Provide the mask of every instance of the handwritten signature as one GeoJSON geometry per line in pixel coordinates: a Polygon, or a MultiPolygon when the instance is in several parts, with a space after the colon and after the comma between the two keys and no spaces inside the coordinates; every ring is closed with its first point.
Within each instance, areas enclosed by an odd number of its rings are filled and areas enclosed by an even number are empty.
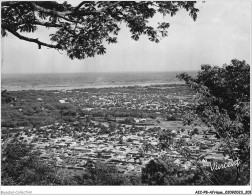
{"type": "Polygon", "coordinates": [[[239,166],[241,162],[238,158],[237,160],[233,161],[234,160],[227,162],[223,163],[219,163],[215,162],[210,164],[211,171],[212,171],[228,168],[234,166],[239,166]]]}

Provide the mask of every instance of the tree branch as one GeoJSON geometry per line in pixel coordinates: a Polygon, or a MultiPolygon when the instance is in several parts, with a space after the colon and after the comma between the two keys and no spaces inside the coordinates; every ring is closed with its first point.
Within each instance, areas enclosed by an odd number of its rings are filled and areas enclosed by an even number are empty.
{"type": "Polygon", "coordinates": [[[69,11],[61,12],[49,9],[44,8],[35,4],[36,3],[30,2],[30,4],[34,9],[42,12],[48,14],[56,16],[58,16],[58,17],[70,22],[74,23],[77,21],[73,21],[65,17],[65,15],[70,14],[68,13],[72,13],[72,11],[69,11]]]}
{"type": "Polygon", "coordinates": [[[48,22],[34,21],[36,22],[32,22],[32,24],[37,25],[49,27],[54,27],[58,28],[65,27],[63,25],[57,24],[53,24],[48,22]]]}
{"type": "Polygon", "coordinates": [[[113,3],[110,5],[102,9],[97,11],[98,13],[103,12],[112,7],[114,7],[114,6],[119,4],[120,3],[122,2],[120,1],[115,1],[117,2],[113,3]]]}
{"type": "Polygon", "coordinates": [[[105,11],[110,8],[113,7],[118,4],[122,2],[120,1],[116,1],[118,2],[113,3],[110,5],[102,9],[93,11],[78,11],[78,10],[85,2],[80,3],[73,11],[66,11],[62,12],[49,9],[44,8],[35,4],[36,3],[30,3],[34,9],[38,10],[44,13],[54,15],[59,17],[63,19],[72,22],[76,22],[64,17],[67,15],[74,15],[85,16],[89,15],[98,14],[105,11]]]}
{"type": "Polygon", "coordinates": [[[80,8],[85,2],[86,1],[82,1],[74,10],[73,12],[77,12],[80,8]]]}
{"type": "Polygon", "coordinates": [[[57,44],[57,45],[48,44],[40,41],[37,39],[29,38],[22,35],[21,35],[15,31],[9,28],[8,28],[1,26],[4,28],[15,36],[22,40],[28,41],[29,42],[33,42],[38,44],[39,49],[41,49],[41,46],[45,46],[51,48],[61,49],[60,45],[57,44]]]}
{"type": "Polygon", "coordinates": [[[76,15],[83,16],[97,14],[101,14],[99,13],[104,12],[108,9],[114,7],[114,6],[119,4],[120,3],[122,2],[120,1],[115,1],[115,2],[108,6],[99,10],[91,11],[85,12],[87,11],[78,11],[78,9],[86,2],[82,2],[71,12],[69,12],[65,15],[76,15]]]}

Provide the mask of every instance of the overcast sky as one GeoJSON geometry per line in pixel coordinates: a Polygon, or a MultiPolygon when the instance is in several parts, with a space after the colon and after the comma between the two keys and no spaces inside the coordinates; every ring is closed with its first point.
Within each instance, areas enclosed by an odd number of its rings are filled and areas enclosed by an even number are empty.
{"type": "MultiPolygon", "coordinates": [[[[64,53],[62,54],[55,50],[43,47],[39,50],[37,45],[33,43],[23,41],[11,35],[2,39],[2,43],[1,47],[2,51],[1,69],[2,73],[51,73],[74,72],[111,72],[134,71],[172,71],[199,70],[201,64],[208,64],[220,66],[225,63],[230,63],[231,59],[246,60],[249,64],[250,60],[250,15],[251,5],[250,1],[244,2],[208,2],[202,3],[198,2],[197,6],[200,10],[198,17],[195,23],[186,11],[179,11],[176,16],[171,18],[167,16],[166,21],[170,22],[169,36],[165,38],[159,43],[150,42],[147,38],[143,36],[137,42],[131,39],[129,31],[122,24],[122,30],[120,31],[117,44],[110,44],[107,48],[107,53],[102,56],[97,56],[82,60],[70,60],[64,53]]],[[[28,35],[31,37],[40,38],[40,40],[47,40],[48,35],[47,30],[41,29],[35,34],[28,35]]],[[[156,16],[152,22],[156,22],[163,19],[156,16]]]]}

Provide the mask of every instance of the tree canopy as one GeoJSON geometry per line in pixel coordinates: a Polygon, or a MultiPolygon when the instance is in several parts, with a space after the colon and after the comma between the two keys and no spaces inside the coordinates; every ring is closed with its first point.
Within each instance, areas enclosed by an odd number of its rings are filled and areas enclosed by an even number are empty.
{"type": "Polygon", "coordinates": [[[34,152],[30,146],[24,143],[17,141],[17,136],[13,136],[13,138],[7,140],[9,143],[2,145],[1,156],[2,154],[1,169],[1,176],[2,180],[1,184],[4,185],[55,185],[60,180],[56,176],[55,169],[54,171],[53,166],[49,165],[40,159],[38,152],[34,152]]]}
{"type": "MultiPolygon", "coordinates": [[[[210,100],[212,106],[218,106],[218,107],[222,113],[225,110],[231,119],[234,119],[237,112],[237,106],[241,104],[247,104],[250,100],[250,66],[244,61],[240,61],[236,59],[232,59],[231,64],[226,64],[222,67],[207,65],[202,65],[201,70],[198,74],[196,78],[192,78],[192,77],[185,73],[179,75],[179,78],[183,80],[190,86],[198,92],[203,95],[210,100]]],[[[202,109],[206,107],[205,105],[210,102],[205,102],[203,107],[203,103],[199,108],[198,113],[202,113],[202,109]]]]}
{"type": "Polygon", "coordinates": [[[159,42],[161,38],[168,35],[167,30],[169,27],[169,23],[165,22],[158,23],[156,28],[148,24],[148,20],[158,13],[164,16],[168,15],[173,16],[181,9],[185,9],[195,21],[199,10],[195,7],[195,2],[189,1],[162,1],[158,2],[150,1],[142,1],[138,2],[130,1],[82,1],[78,6],[73,6],[66,2],[62,3],[58,3],[54,1],[4,1],[1,5],[2,18],[1,21],[1,34],[4,38],[9,33],[10,33],[22,40],[38,44],[39,49],[43,46],[60,50],[66,51],[68,56],[72,59],[82,59],[106,53],[105,43],[116,43],[118,33],[122,22],[126,24],[129,29],[134,40],[138,40],[140,35],[147,35],[149,40],[155,42],[159,42]],[[22,35],[22,33],[34,33],[38,28],[38,26],[43,26],[47,28],[55,29],[53,33],[49,35],[51,43],[42,42],[42,41],[22,35]]]}
{"type": "MultiPolygon", "coordinates": [[[[242,163],[238,166],[236,166],[237,172],[236,176],[233,181],[226,181],[230,177],[225,174],[221,175],[226,178],[219,181],[235,184],[237,184],[242,181],[241,177],[245,176],[250,166],[249,167],[250,159],[250,65],[243,61],[233,59],[230,64],[224,64],[222,67],[206,65],[202,65],[201,70],[194,78],[185,73],[178,75],[178,78],[185,81],[188,86],[189,86],[197,92],[197,96],[195,98],[195,106],[187,116],[184,123],[197,125],[202,124],[212,131],[220,141],[221,145],[225,148],[224,153],[229,155],[234,160],[239,159],[242,163]]],[[[216,144],[212,149],[217,149],[220,145],[216,144]]],[[[245,183],[250,178],[246,176],[245,183]]],[[[218,181],[214,183],[221,184],[218,181]]]]}

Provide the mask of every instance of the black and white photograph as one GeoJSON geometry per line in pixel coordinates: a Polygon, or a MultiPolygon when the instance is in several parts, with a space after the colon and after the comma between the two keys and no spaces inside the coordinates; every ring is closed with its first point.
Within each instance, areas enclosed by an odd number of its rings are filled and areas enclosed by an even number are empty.
{"type": "Polygon", "coordinates": [[[106,1],[56,0],[54,1],[1,1],[1,194],[178,194],[251,194],[250,171],[250,74],[251,52],[251,0],[210,1],[106,1]]]}

